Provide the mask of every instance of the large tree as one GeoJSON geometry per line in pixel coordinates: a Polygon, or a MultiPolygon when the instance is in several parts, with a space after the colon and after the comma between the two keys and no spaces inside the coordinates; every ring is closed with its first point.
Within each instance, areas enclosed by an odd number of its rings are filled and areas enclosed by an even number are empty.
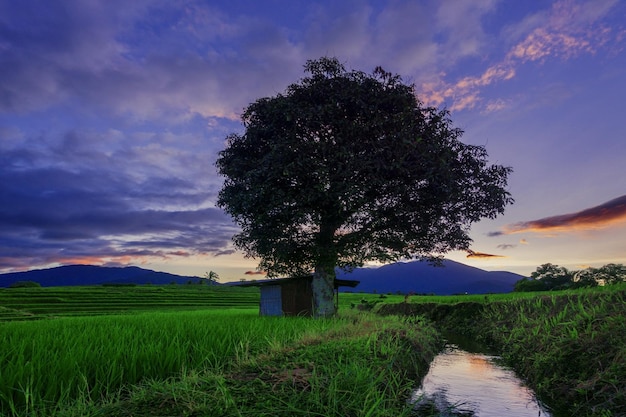
{"type": "Polygon", "coordinates": [[[232,239],[249,256],[260,259],[259,267],[271,276],[313,274],[314,308],[317,317],[335,314],[333,298],[335,267],[348,269],[360,266],[370,260],[385,262],[417,256],[435,257],[451,250],[467,249],[471,241],[468,232],[471,223],[500,214],[513,199],[505,189],[510,168],[498,165],[488,165],[485,147],[464,144],[459,141],[462,131],[453,127],[447,111],[425,106],[417,99],[413,86],[405,84],[400,77],[377,67],[371,75],[358,71],[347,71],[337,58],[323,58],[306,62],[305,71],[308,75],[277,96],[258,99],[247,107],[242,116],[245,133],[228,135],[226,149],[220,152],[216,165],[225,182],[218,199],[218,205],[231,215],[243,230],[232,239]]]}

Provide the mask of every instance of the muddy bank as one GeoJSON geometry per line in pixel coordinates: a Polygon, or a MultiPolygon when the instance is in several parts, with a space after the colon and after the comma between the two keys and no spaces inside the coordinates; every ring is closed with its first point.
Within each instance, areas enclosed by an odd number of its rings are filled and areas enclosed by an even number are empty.
{"type": "Polygon", "coordinates": [[[379,304],[374,311],[383,315],[397,314],[424,317],[433,322],[439,330],[466,335],[487,344],[497,350],[505,361],[530,385],[545,402],[570,411],[571,415],[612,417],[626,415],[626,290],[612,292],[541,296],[534,298],[492,302],[467,302],[454,304],[422,303],[379,304]]]}

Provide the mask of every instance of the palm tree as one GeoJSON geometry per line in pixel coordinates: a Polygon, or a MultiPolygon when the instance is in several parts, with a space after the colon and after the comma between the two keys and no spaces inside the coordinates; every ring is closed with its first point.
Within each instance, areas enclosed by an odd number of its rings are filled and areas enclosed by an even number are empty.
{"type": "Polygon", "coordinates": [[[209,273],[205,273],[205,278],[208,282],[209,285],[217,284],[218,280],[219,280],[219,276],[216,272],[212,271],[207,272],[209,273]]]}

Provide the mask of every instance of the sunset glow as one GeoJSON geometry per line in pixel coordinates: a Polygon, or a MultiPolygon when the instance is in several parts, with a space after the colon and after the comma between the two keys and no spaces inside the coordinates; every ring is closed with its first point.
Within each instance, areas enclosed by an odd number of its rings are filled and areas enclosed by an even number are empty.
{"type": "Polygon", "coordinates": [[[259,2],[247,0],[205,2],[200,0],[123,2],[66,0],[0,1],[0,273],[71,264],[132,265],[184,275],[202,276],[211,269],[225,281],[254,277],[258,260],[246,258],[232,245],[232,236],[240,230],[215,203],[223,181],[213,165],[229,134],[245,131],[239,119],[243,109],[258,98],[277,95],[302,78],[305,61],[327,55],[337,57],[348,68],[370,73],[379,65],[413,85],[420,102],[450,110],[453,124],[464,131],[462,142],[486,147],[491,163],[513,167],[508,187],[516,203],[495,219],[485,219],[471,226],[472,250],[447,253],[447,257],[473,266],[528,274],[546,261],[568,267],[626,262],[626,183],[623,178],[626,149],[626,119],[624,113],[626,53],[626,2],[615,0],[553,0],[542,2],[463,1],[453,2],[377,1],[259,2]]]}
{"type": "Polygon", "coordinates": [[[502,232],[493,232],[492,235],[496,236],[502,234],[525,233],[529,232],[534,233],[562,233],[586,230],[596,230],[611,227],[623,227],[626,223],[626,195],[625,195],[601,205],[570,214],[558,215],[535,220],[516,223],[505,226],[502,232]]]}

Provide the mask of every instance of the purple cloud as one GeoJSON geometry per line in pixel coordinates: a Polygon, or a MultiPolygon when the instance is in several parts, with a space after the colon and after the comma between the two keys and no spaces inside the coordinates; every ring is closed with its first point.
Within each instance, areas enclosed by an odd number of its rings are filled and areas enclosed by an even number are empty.
{"type": "Polygon", "coordinates": [[[0,270],[20,269],[53,263],[86,262],[98,263],[149,257],[169,258],[199,254],[224,254],[233,252],[231,237],[237,230],[227,215],[212,206],[220,181],[204,171],[206,163],[201,154],[196,159],[183,152],[177,152],[184,161],[177,161],[176,155],[165,158],[161,164],[139,153],[115,153],[110,155],[69,144],[84,137],[74,132],[65,136],[61,146],[41,150],[15,147],[0,154],[0,270]],[[176,174],[197,175],[196,181],[176,174]],[[188,165],[187,171],[176,168],[177,164],[188,165]]]}
{"type": "Polygon", "coordinates": [[[626,195],[625,195],[596,206],[578,212],[554,216],[511,224],[506,226],[500,231],[491,232],[488,236],[497,236],[505,234],[509,234],[529,232],[546,232],[550,233],[559,232],[568,232],[580,230],[585,230],[605,228],[612,225],[623,224],[626,222],[626,195]]]}

